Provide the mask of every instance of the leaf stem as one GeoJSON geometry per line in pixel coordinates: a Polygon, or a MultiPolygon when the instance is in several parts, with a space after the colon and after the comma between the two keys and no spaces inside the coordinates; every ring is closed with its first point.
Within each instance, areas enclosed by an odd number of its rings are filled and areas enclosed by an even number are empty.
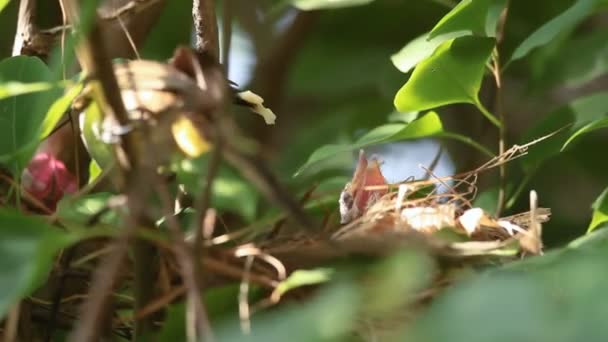
{"type": "Polygon", "coordinates": [[[502,125],[500,120],[493,115],[490,111],[485,108],[483,104],[479,101],[476,102],[475,105],[482,114],[493,124],[500,129],[502,125]]]}

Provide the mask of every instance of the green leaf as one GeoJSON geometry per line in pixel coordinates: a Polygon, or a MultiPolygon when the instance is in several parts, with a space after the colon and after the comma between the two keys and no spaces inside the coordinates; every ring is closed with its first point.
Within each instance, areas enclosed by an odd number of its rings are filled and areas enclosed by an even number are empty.
{"type": "Polygon", "coordinates": [[[372,284],[364,288],[365,294],[365,313],[375,315],[389,314],[394,311],[404,307],[414,299],[414,295],[430,284],[432,279],[433,260],[429,256],[410,249],[407,249],[383,259],[368,272],[366,272],[366,276],[375,281],[372,284]]]}
{"type": "Polygon", "coordinates": [[[9,2],[9,0],[0,0],[0,13],[9,2]]]}
{"type": "Polygon", "coordinates": [[[559,15],[549,21],[536,30],[515,49],[507,64],[513,61],[524,57],[534,49],[548,43],[554,39],[561,33],[571,30],[592,13],[596,3],[595,0],[577,0],[574,4],[559,15]]]}
{"type": "Polygon", "coordinates": [[[278,311],[257,314],[252,317],[252,326],[251,333],[247,335],[241,334],[235,323],[221,325],[215,330],[219,341],[288,341],[297,342],[320,341],[331,341],[346,340],[355,324],[356,313],[360,300],[356,286],[348,282],[342,282],[322,290],[316,297],[297,305],[288,305],[278,311]]]}
{"type": "Polygon", "coordinates": [[[506,270],[500,269],[488,272],[469,281],[461,282],[434,299],[430,306],[410,325],[399,340],[432,342],[437,341],[499,342],[518,341],[603,341],[608,333],[604,318],[608,313],[608,309],[603,301],[597,300],[604,296],[608,275],[604,270],[608,257],[605,240],[597,248],[588,244],[575,249],[565,249],[550,253],[540,258],[527,258],[520,262],[511,263],[506,270]]]}
{"type": "Polygon", "coordinates": [[[2,82],[2,78],[0,78],[0,96],[0,100],[10,97],[43,91],[48,90],[56,86],[47,82],[36,82],[26,83],[10,81],[6,82],[2,82]]]}
{"type": "Polygon", "coordinates": [[[8,209],[0,208],[0,317],[4,317],[8,309],[21,298],[28,295],[44,282],[53,264],[53,259],[59,250],[78,240],[74,235],[67,234],[37,218],[29,216],[8,209]]]}
{"type": "Polygon", "coordinates": [[[348,7],[364,5],[369,4],[375,0],[291,0],[292,5],[301,10],[310,10],[331,9],[348,7]]]}
{"type": "Polygon", "coordinates": [[[439,45],[448,40],[466,35],[462,32],[453,32],[434,37],[433,39],[429,39],[429,34],[426,33],[416,38],[410,42],[398,52],[391,56],[391,60],[397,69],[404,73],[407,73],[422,61],[432,55],[439,45]]]}
{"type": "MultiPolygon", "coordinates": [[[[494,39],[490,38],[468,37],[462,37],[443,43],[432,56],[419,64],[416,68],[408,81],[397,93],[394,102],[397,109],[402,112],[425,110],[453,103],[469,103],[474,104],[480,109],[485,110],[478,99],[478,94],[485,69],[485,65],[489,58],[494,47],[494,39]]],[[[496,124],[496,119],[488,113],[490,119],[496,124]]]]}
{"type": "MultiPolygon", "coordinates": [[[[43,139],[49,135],[53,130],[59,122],[66,112],[72,103],[75,98],[79,95],[83,87],[82,83],[75,86],[70,88],[63,96],[59,98],[52,104],[47,113],[42,124],[41,128],[40,139],[43,139]]],[[[78,123],[74,123],[78,128],[78,123]]]]}
{"type": "MultiPolygon", "coordinates": [[[[0,99],[0,160],[17,173],[28,160],[37,145],[42,123],[52,101],[62,93],[59,89],[44,88],[49,90],[43,91],[37,82],[36,89],[27,89],[34,92],[26,93],[20,92],[21,95],[0,99]]],[[[17,56],[0,61],[0,87],[10,82],[30,83],[50,79],[50,69],[37,57],[17,56]]],[[[22,91],[25,90],[19,86],[17,90],[22,91]]],[[[16,90],[9,86],[8,91],[16,90]]]]}
{"type": "Polygon", "coordinates": [[[461,34],[482,36],[495,37],[497,22],[501,12],[505,5],[506,0],[463,0],[439,21],[429,34],[429,39],[432,39],[440,35],[457,32],[461,32],[461,34]]]}
{"type": "MultiPolygon", "coordinates": [[[[562,150],[566,149],[572,142],[583,135],[598,129],[604,128],[608,127],[608,117],[603,117],[605,118],[595,120],[587,124],[578,130],[572,135],[568,139],[563,145],[562,150]]],[[[604,114],[608,113],[607,109],[604,114]]]]}
{"type": "MultiPolygon", "coordinates": [[[[60,220],[64,220],[73,223],[85,224],[95,215],[99,213],[102,209],[106,208],[108,201],[113,195],[110,193],[95,193],[75,198],[71,197],[65,197],[58,202],[56,213],[60,220]]],[[[112,212],[112,215],[104,215],[101,221],[109,224],[118,223],[118,216],[112,212]]]]}
{"type": "Polygon", "coordinates": [[[552,133],[561,129],[558,133],[549,138],[530,147],[528,153],[523,159],[523,167],[528,170],[533,170],[540,166],[543,162],[556,155],[565,148],[573,146],[573,141],[588,130],[595,128],[588,125],[595,123],[599,125],[608,112],[608,92],[600,92],[594,94],[579,98],[564,106],[552,112],[525,134],[522,143],[526,143],[552,133]]]}
{"type": "Polygon", "coordinates": [[[588,228],[588,232],[592,231],[598,227],[603,223],[608,221],[608,187],[602,193],[596,200],[591,207],[594,209],[592,219],[590,224],[588,228]]]}
{"type": "MultiPolygon", "coordinates": [[[[214,207],[225,210],[229,210],[242,216],[245,220],[250,221],[254,219],[257,212],[258,194],[250,183],[241,178],[238,174],[231,169],[227,168],[220,168],[218,174],[214,179],[212,191],[212,199],[214,207]]],[[[189,159],[183,159],[174,165],[174,170],[177,174],[177,181],[185,187],[186,192],[195,195],[199,195],[206,177],[209,154],[205,154],[199,158],[193,160],[189,159]]]]}
{"type": "Polygon", "coordinates": [[[88,184],[92,183],[101,175],[102,171],[101,167],[99,166],[95,160],[91,160],[89,164],[89,177],[88,184]]]}
{"type": "Polygon", "coordinates": [[[313,285],[324,283],[330,280],[333,273],[333,269],[329,268],[317,268],[319,269],[307,270],[297,270],[291,274],[288,278],[278,284],[275,290],[280,296],[291,290],[302,286],[313,285]]]}
{"type": "Polygon", "coordinates": [[[165,60],[172,56],[175,47],[182,45],[188,45],[191,39],[192,25],[191,1],[187,0],[173,0],[165,3],[160,17],[148,35],[141,51],[141,55],[146,59],[165,60]]]}
{"type": "Polygon", "coordinates": [[[328,145],[323,146],[312,153],[307,162],[293,175],[297,176],[307,169],[314,165],[343,153],[351,152],[355,150],[369,146],[386,143],[432,136],[441,133],[443,129],[439,116],[434,111],[429,113],[408,124],[401,123],[387,124],[374,129],[362,137],[356,142],[352,144],[328,145]]]}

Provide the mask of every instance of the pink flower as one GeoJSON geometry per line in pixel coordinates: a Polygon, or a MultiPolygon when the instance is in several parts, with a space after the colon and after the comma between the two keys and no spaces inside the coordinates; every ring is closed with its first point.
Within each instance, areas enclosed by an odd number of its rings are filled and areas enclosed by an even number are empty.
{"type": "Polygon", "coordinates": [[[57,204],[62,197],[66,194],[76,192],[78,187],[76,178],[66,167],[65,163],[48,153],[38,153],[30,162],[21,177],[22,186],[28,193],[45,204],[50,210],[55,210],[57,204]]]}

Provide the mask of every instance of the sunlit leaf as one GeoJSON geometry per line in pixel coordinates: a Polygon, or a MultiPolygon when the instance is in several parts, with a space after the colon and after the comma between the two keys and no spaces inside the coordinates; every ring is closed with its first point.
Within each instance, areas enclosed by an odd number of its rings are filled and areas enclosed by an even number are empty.
{"type": "Polygon", "coordinates": [[[4,317],[9,307],[20,299],[29,294],[44,282],[53,264],[53,258],[58,251],[76,240],[75,236],[67,234],[37,218],[25,216],[17,212],[6,209],[0,209],[0,317],[4,317]]]}
{"type": "Polygon", "coordinates": [[[403,112],[424,110],[455,103],[470,103],[482,108],[478,95],[485,69],[485,65],[494,47],[494,40],[490,38],[468,37],[462,37],[444,43],[437,49],[433,55],[418,65],[409,80],[397,93],[394,102],[397,109],[403,112]]]}
{"type": "Polygon", "coordinates": [[[595,0],[580,0],[574,2],[574,4],[563,12],[540,27],[524,40],[514,51],[510,58],[509,62],[519,59],[527,55],[532,50],[549,42],[555,38],[561,33],[572,29],[593,12],[596,2],[595,0]]]}
{"type": "MultiPolygon", "coordinates": [[[[608,116],[601,119],[597,119],[587,124],[573,133],[564,144],[562,149],[566,149],[573,141],[585,134],[593,131],[599,129],[608,127],[608,116]]],[[[607,109],[604,113],[608,113],[607,109]]]]}
{"type": "Polygon", "coordinates": [[[295,177],[306,169],[324,160],[334,157],[335,155],[349,152],[369,146],[397,141],[414,139],[436,135],[443,131],[441,121],[436,113],[431,112],[408,124],[401,123],[387,124],[374,129],[362,137],[355,143],[347,145],[343,144],[339,145],[326,145],[319,148],[313,152],[306,163],[296,172],[295,177]]]}
{"type": "Polygon", "coordinates": [[[50,69],[37,57],[17,56],[0,61],[0,88],[4,82],[18,82],[24,84],[36,82],[38,85],[33,93],[25,93],[0,100],[0,160],[9,165],[16,171],[23,167],[36,145],[44,117],[50,105],[61,92],[58,88],[44,91],[39,86],[38,82],[50,79],[50,69]]]}
{"type": "Polygon", "coordinates": [[[529,142],[560,130],[560,131],[549,138],[534,145],[529,149],[528,154],[522,159],[524,168],[531,170],[541,165],[543,162],[557,154],[566,147],[572,147],[574,139],[586,132],[584,131],[595,127],[584,128],[595,122],[599,124],[605,119],[608,112],[608,92],[600,92],[594,94],[579,98],[564,106],[552,112],[525,134],[522,143],[529,142]]]}
{"type": "Polygon", "coordinates": [[[588,228],[588,232],[592,231],[598,227],[603,223],[608,221],[608,187],[602,193],[596,200],[593,204],[592,208],[594,209],[592,219],[590,224],[588,228]]]}
{"type": "Polygon", "coordinates": [[[496,36],[496,27],[499,16],[505,4],[506,0],[463,0],[439,21],[429,34],[429,38],[432,39],[443,34],[459,32],[462,34],[483,36],[492,37],[496,36]]]}
{"type": "Polygon", "coordinates": [[[463,32],[452,32],[429,39],[429,34],[426,33],[416,38],[410,42],[398,52],[391,56],[391,60],[397,69],[404,73],[407,73],[419,63],[432,55],[439,45],[445,41],[465,35],[463,32]]]}
{"type": "Polygon", "coordinates": [[[0,100],[10,97],[49,90],[55,86],[51,83],[45,82],[36,82],[26,83],[9,81],[3,83],[1,77],[0,80],[0,96],[0,100]]]}
{"type": "Polygon", "coordinates": [[[298,270],[294,272],[286,279],[277,285],[275,292],[280,295],[282,295],[291,290],[302,286],[313,285],[317,284],[324,283],[330,280],[334,269],[328,268],[319,268],[321,269],[305,270],[298,270]]]}
{"type": "MultiPolygon", "coordinates": [[[[82,90],[82,84],[78,84],[67,91],[63,96],[59,98],[52,104],[47,113],[42,124],[40,136],[41,139],[49,135],[64,115],[67,110],[70,106],[75,98],[82,90]]],[[[78,126],[78,122],[75,122],[74,125],[78,126]]]]}
{"type": "Polygon", "coordinates": [[[345,7],[358,6],[368,4],[375,0],[291,0],[291,3],[297,8],[301,10],[309,10],[330,9],[341,8],[345,7]]]}
{"type": "Polygon", "coordinates": [[[8,4],[10,0],[0,0],[0,13],[4,8],[7,4],[8,4]]]}

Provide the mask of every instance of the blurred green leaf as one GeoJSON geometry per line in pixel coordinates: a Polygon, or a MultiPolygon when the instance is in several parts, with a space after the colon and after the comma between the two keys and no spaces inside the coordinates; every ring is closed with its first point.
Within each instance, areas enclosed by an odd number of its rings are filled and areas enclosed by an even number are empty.
{"type": "Polygon", "coordinates": [[[322,290],[317,296],[297,305],[286,305],[279,311],[257,314],[252,317],[250,334],[246,335],[241,334],[238,327],[234,324],[226,324],[215,331],[219,341],[287,341],[298,342],[343,340],[348,337],[355,323],[356,313],[360,299],[356,286],[350,282],[344,281],[322,290]]]}
{"type": "Polygon", "coordinates": [[[147,37],[141,52],[142,57],[150,59],[161,60],[165,60],[171,57],[176,47],[182,45],[189,45],[191,40],[192,24],[191,1],[187,0],[172,0],[166,2],[158,22],[154,25],[150,33],[147,37]]]}
{"type": "Polygon", "coordinates": [[[282,296],[282,295],[291,290],[302,286],[313,285],[324,283],[330,280],[333,273],[333,269],[329,268],[317,268],[319,269],[307,270],[297,270],[290,274],[289,277],[278,284],[275,290],[276,293],[282,296]]]}
{"type": "Polygon", "coordinates": [[[433,39],[438,36],[449,33],[452,34],[459,32],[463,35],[474,35],[492,37],[496,36],[496,30],[497,22],[501,12],[505,5],[506,0],[463,0],[440,20],[432,30],[429,35],[429,39],[433,39]]]}
{"type": "Polygon", "coordinates": [[[26,83],[10,81],[4,83],[1,77],[0,79],[0,96],[0,100],[10,97],[32,93],[44,91],[51,89],[56,86],[47,82],[34,82],[26,83]]]}
{"type": "Polygon", "coordinates": [[[567,39],[557,47],[552,49],[547,55],[535,54],[532,60],[533,64],[534,78],[534,88],[545,88],[556,86],[565,86],[571,88],[580,86],[608,72],[608,44],[606,44],[605,32],[598,30],[599,31],[586,32],[567,39]]]}
{"type": "Polygon", "coordinates": [[[9,2],[9,0],[0,0],[0,13],[9,2]]]}
{"type": "Polygon", "coordinates": [[[608,187],[602,193],[596,200],[591,207],[594,209],[592,219],[590,224],[588,228],[588,232],[592,231],[598,227],[603,223],[608,222],[608,187]]]}
{"type": "MultiPolygon", "coordinates": [[[[53,89],[42,91],[37,85],[34,93],[28,93],[0,100],[0,149],[0,160],[13,170],[18,172],[30,157],[25,151],[32,152],[36,145],[44,117],[54,99],[61,94],[61,90],[53,89]]],[[[17,56],[0,61],[0,81],[5,82],[18,82],[25,83],[44,81],[50,78],[51,73],[47,66],[37,57],[17,56]]]]}
{"type": "MultiPolygon", "coordinates": [[[[214,181],[212,191],[212,196],[213,206],[219,209],[228,210],[241,215],[245,220],[250,221],[255,218],[259,196],[251,184],[243,179],[235,172],[231,169],[225,168],[220,168],[219,172],[214,181]]],[[[197,196],[201,194],[202,184],[206,179],[208,155],[204,155],[201,157],[193,160],[187,159],[182,160],[174,166],[179,184],[183,184],[187,193],[197,196]]]]}
{"type": "MultiPolygon", "coordinates": [[[[490,38],[468,37],[461,37],[444,43],[438,48],[433,55],[418,65],[408,81],[397,93],[394,102],[397,109],[402,112],[413,111],[419,111],[455,103],[468,103],[475,104],[480,110],[485,111],[478,98],[478,94],[485,69],[486,64],[494,47],[494,39],[490,38]]],[[[496,124],[499,124],[494,117],[488,113],[490,119],[496,124]]]]}
{"type": "MultiPolygon", "coordinates": [[[[564,144],[562,150],[566,149],[573,141],[585,134],[593,131],[599,129],[608,127],[608,116],[601,119],[597,119],[587,124],[572,134],[564,144]]],[[[607,109],[604,114],[608,113],[607,109]]]]}
{"type": "Polygon", "coordinates": [[[293,5],[297,8],[301,10],[308,10],[331,9],[349,7],[354,6],[358,6],[368,4],[375,0],[290,0],[293,5]]]}
{"type": "Polygon", "coordinates": [[[462,32],[454,32],[436,36],[429,40],[429,33],[426,33],[418,37],[411,41],[397,53],[391,56],[391,60],[397,69],[404,73],[407,73],[419,63],[433,54],[439,45],[448,40],[467,35],[462,32]]]}
{"type": "MultiPolygon", "coordinates": [[[[66,112],[72,103],[73,100],[79,95],[84,85],[80,83],[75,86],[71,87],[64,95],[56,100],[51,106],[47,112],[41,127],[40,139],[43,139],[49,135],[53,130],[59,122],[66,112]]],[[[73,124],[77,127],[80,123],[76,122],[73,124]]]]}
{"type": "Polygon", "coordinates": [[[563,148],[572,146],[569,137],[588,126],[591,123],[603,120],[608,112],[608,92],[600,92],[579,98],[564,106],[552,112],[525,134],[522,143],[529,142],[562,129],[558,133],[530,147],[527,155],[522,158],[524,169],[531,170],[535,169],[545,161],[559,153],[563,148]]]}
{"type": "Polygon", "coordinates": [[[524,40],[514,51],[507,64],[522,57],[526,56],[529,52],[538,47],[546,44],[557,37],[561,33],[568,31],[572,29],[593,12],[596,2],[595,0],[578,0],[570,7],[559,15],[554,18],[540,27],[524,40]]]}
{"type": "Polygon", "coordinates": [[[185,312],[186,308],[184,303],[177,303],[179,304],[170,305],[167,310],[166,319],[163,324],[162,328],[158,335],[158,341],[187,341],[188,339],[186,332],[186,318],[185,312]]]}
{"type": "Polygon", "coordinates": [[[0,208],[0,317],[4,317],[10,306],[33,291],[44,282],[53,264],[55,254],[61,249],[76,241],[77,237],[65,233],[37,218],[24,215],[4,208],[0,208]]]}
{"type": "Polygon", "coordinates": [[[319,148],[313,152],[305,164],[301,166],[294,176],[298,176],[306,169],[319,162],[333,157],[338,154],[347,153],[368,146],[397,141],[414,139],[436,135],[443,131],[442,125],[438,115],[434,112],[430,112],[409,124],[399,123],[388,124],[375,128],[352,144],[326,145],[319,148]]]}
{"type": "Polygon", "coordinates": [[[435,299],[431,306],[408,330],[403,338],[414,341],[444,341],[448,340],[477,342],[488,341],[548,341],[603,341],[608,332],[608,328],[602,318],[608,314],[608,307],[596,298],[602,298],[608,278],[608,274],[603,271],[608,260],[605,240],[596,250],[591,244],[583,245],[575,249],[569,248],[550,253],[546,256],[528,259],[511,264],[507,270],[498,270],[487,272],[471,281],[461,283],[435,299]]]}
{"type": "Polygon", "coordinates": [[[372,282],[366,287],[364,287],[365,295],[365,313],[372,316],[385,314],[389,314],[394,310],[403,309],[403,306],[410,303],[413,299],[415,294],[426,286],[430,285],[433,275],[433,260],[427,255],[410,249],[402,251],[383,260],[382,260],[364,275],[372,282]]]}
{"type": "MultiPolygon", "coordinates": [[[[108,201],[114,194],[108,193],[94,193],[75,198],[67,196],[61,199],[57,206],[56,214],[61,220],[65,220],[74,223],[86,224],[93,216],[98,214],[107,207],[108,201]]],[[[109,224],[118,223],[118,217],[114,212],[110,211],[109,213],[101,217],[101,221],[109,224]]]]}
{"type": "Polygon", "coordinates": [[[89,177],[88,184],[90,184],[96,180],[101,174],[102,170],[95,160],[91,160],[89,164],[89,177]]]}
{"type": "Polygon", "coordinates": [[[398,112],[396,111],[388,115],[387,121],[392,122],[399,122],[408,123],[408,124],[417,119],[419,115],[419,112],[398,112]]]}

